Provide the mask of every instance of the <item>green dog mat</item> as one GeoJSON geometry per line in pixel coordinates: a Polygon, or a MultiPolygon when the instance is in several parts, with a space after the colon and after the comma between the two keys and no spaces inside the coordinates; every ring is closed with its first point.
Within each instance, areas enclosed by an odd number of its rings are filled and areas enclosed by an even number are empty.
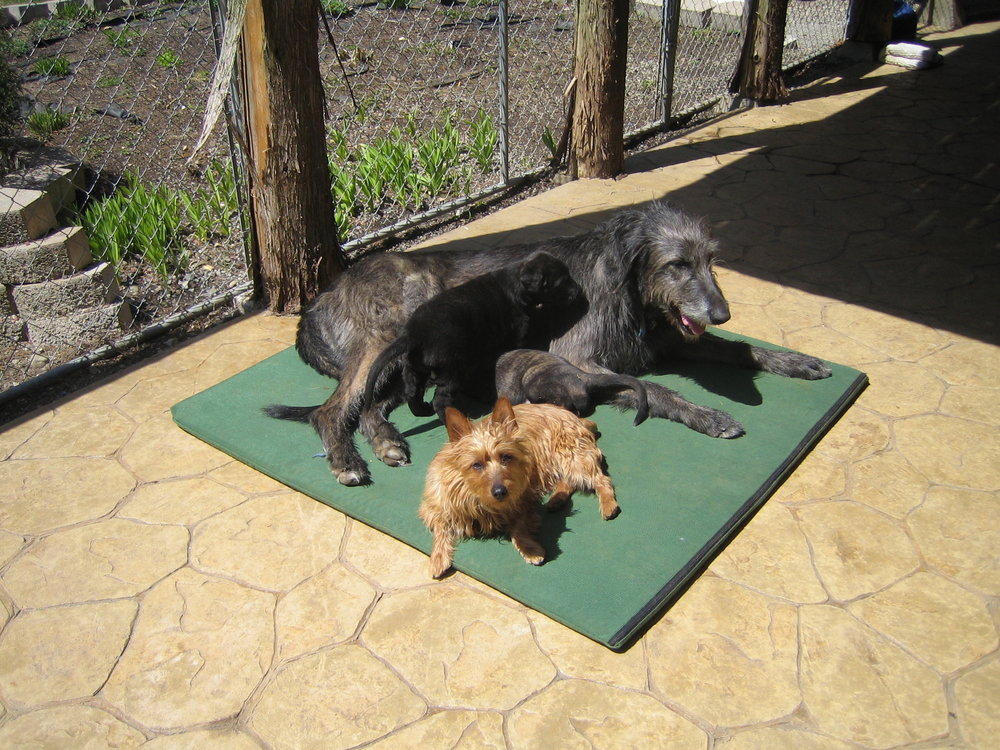
{"type": "MultiPolygon", "coordinates": [[[[602,521],[594,495],[576,495],[569,512],[545,514],[541,538],[548,560],[540,568],[526,564],[507,539],[468,539],[458,545],[454,567],[615,651],[629,646],[648,622],[673,601],[779,485],[811,447],[868,384],[864,373],[832,363],[833,377],[818,381],[797,380],[725,366],[681,362],[670,374],[646,377],[676,390],[694,402],[727,411],[744,424],[746,435],[732,440],[710,438],[674,422],[653,418],[633,428],[633,416],[602,405],[593,417],[623,513],[613,521],[602,521]]],[[[426,466],[448,436],[437,418],[415,418],[404,405],[391,416],[411,445],[412,465],[391,469],[377,460],[361,436],[356,440],[374,475],[372,485],[350,488],[339,485],[327,468],[319,438],[310,425],[267,418],[260,409],[270,404],[314,405],[326,400],[335,382],[311,370],[291,347],[172,407],[173,418],[182,429],[279,481],[429,554],[432,538],[418,518],[426,466]]]]}

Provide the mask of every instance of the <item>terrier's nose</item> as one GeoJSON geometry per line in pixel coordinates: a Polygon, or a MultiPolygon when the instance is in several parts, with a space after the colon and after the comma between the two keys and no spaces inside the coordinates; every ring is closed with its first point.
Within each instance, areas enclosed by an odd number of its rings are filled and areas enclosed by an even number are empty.
{"type": "Polygon", "coordinates": [[[507,488],[502,485],[497,485],[492,488],[491,493],[494,498],[500,500],[507,496],[508,492],[507,488]]]}

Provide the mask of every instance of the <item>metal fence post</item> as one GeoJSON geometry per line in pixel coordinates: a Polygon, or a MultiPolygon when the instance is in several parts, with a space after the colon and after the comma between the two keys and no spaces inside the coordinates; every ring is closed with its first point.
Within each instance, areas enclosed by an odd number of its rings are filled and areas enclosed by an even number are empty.
{"type": "Polygon", "coordinates": [[[662,0],[661,11],[662,28],[661,32],[660,71],[661,120],[663,125],[669,125],[672,112],[672,102],[674,90],[674,78],[677,49],[677,40],[680,10],[680,0],[662,0]]]}
{"type": "Polygon", "coordinates": [[[510,181],[509,177],[508,100],[508,7],[507,0],[499,0],[498,8],[499,88],[499,143],[501,180],[504,185],[508,185],[510,181]]]}

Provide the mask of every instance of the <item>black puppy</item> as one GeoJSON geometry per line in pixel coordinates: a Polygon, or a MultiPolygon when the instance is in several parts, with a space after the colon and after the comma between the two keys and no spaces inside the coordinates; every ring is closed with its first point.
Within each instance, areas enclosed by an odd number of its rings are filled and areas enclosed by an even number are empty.
{"type": "Polygon", "coordinates": [[[582,370],[563,358],[546,351],[519,349],[505,353],[498,359],[496,369],[496,388],[498,396],[506,396],[512,404],[525,403],[548,403],[561,406],[580,416],[589,416],[599,404],[608,402],[628,389],[634,393],[636,413],[633,425],[641,424],[648,416],[647,394],[641,381],[637,378],[612,372],[594,373],[582,370]]]}
{"type": "Polygon", "coordinates": [[[522,347],[547,347],[552,340],[566,332],[586,312],[586,301],[564,262],[540,251],[525,260],[479,276],[442,292],[418,306],[407,322],[401,335],[381,352],[373,363],[366,382],[364,404],[367,409],[386,380],[386,370],[402,368],[402,394],[415,416],[428,416],[435,413],[443,420],[445,408],[453,404],[458,394],[485,401],[493,400],[495,363],[503,352],[522,347]],[[437,386],[431,405],[424,401],[424,391],[429,383],[437,386]]]}

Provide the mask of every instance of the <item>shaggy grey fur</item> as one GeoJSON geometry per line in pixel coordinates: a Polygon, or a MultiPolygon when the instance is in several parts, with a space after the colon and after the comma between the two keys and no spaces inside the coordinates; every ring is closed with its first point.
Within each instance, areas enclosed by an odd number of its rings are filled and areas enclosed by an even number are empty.
{"type": "MultiPolygon", "coordinates": [[[[639,375],[651,372],[677,357],[714,361],[806,379],[828,378],[832,371],[820,360],[794,352],[773,351],[703,333],[705,326],[728,322],[731,313],[712,271],[719,249],[702,222],[661,201],[637,208],[623,210],[585,234],[508,247],[388,253],[369,255],[344,272],[302,312],[296,346],[302,359],[323,374],[339,379],[338,387],[323,405],[311,407],[269,407],[271,416],[309,421],[319,433],[332,471],[343,485],[364,484],[371,478],[352,438],[357,429],[368,439],[377,457],[391,466],[409,463],[409,446],[386,415],[404,399],[402,382],[382,388],[378,399],[367,409],[361,407],[368,371],[378,354],[399,335],[415,307],[442,290],[543,251],[563,260],[583,289],[589,307],[584,315],[571,329],[551,343],[549,350],[584,370],[639,375]]],[[[727,413],[689,402],[674,391],[652,383],[644,384],[651,416],[675,420],[712,437],[734,438],[743,434],[743,427],[727,413]]],[[[615,399],[618,405],[635,408],[635,400],[626,391],[615,399]]]]}

